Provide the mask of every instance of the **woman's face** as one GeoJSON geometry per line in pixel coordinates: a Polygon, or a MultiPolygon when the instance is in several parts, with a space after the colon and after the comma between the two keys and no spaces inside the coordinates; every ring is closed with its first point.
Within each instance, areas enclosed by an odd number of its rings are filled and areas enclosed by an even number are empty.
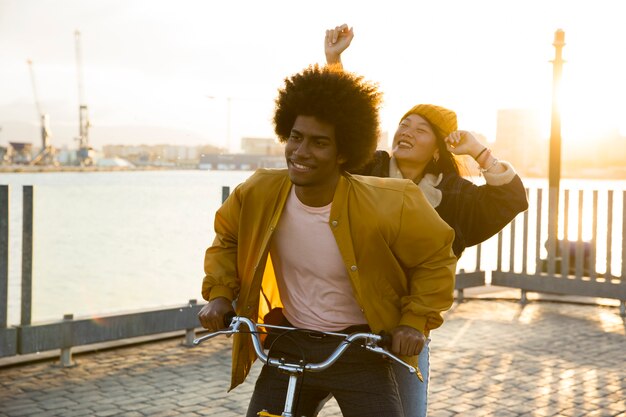
{"type": "Polygon", "coordinates": [[[437,139],[429,123],[419,115],[411,114],[401,121],[394,135],[392,147],[392,153],[395,158],[400,161],[409,162],[420,164],[426,164],[437,154],[438,156],[437,139]]]}

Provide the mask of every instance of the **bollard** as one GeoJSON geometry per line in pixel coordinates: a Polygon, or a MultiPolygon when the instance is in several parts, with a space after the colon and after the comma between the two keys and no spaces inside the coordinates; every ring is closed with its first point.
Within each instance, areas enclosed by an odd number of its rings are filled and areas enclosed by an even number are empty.
{"type": "MultiPolygon", "coordinates": [[[[193,328],[187,328],[185,331],[185,338],[182,344],[187,347],[193,347],[193,341],[195,338],[195,327],[191,327],[193,328]]],[[[193,299],[189,299],[189,308],[193,307],[193,306],[197,305],[197,300],[193,299]]]]}
{"type": "Polygon", "coordinates": [[[61,367],[71,367],[76,364],[72,361],[72,354],[71,350],[72,346],[72,330],[73,314],[66,314],[63,316],[62,331],[62,346],[61,350],[60,363],[61,367]]]}
{"type": "Polygon", "coordinates": [[[522,289],[521,291],[520,302],[521,305],[524,306],[528,303],[527,292],[527,291],[522,289]]]}

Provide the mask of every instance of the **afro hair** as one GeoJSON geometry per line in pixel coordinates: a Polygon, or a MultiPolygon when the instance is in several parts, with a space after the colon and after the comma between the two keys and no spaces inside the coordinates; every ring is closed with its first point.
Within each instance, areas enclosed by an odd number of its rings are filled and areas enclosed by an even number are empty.
{"type": "Polygon", "coordinates": [[[382,102],[382,95],[377,85],[366,80],[361,76],[344,71],[340,67],[311,65],[301,72],[285,79],[285,86],[279,90],[273,120],[276,134],[281,142],[287,142],[297,116],[311,116],[323,122],[333,125],[335,129],[335,136],[338,153],[347,161],[341,166],[344,171],[352,171],[361,167],[371,160],[376,149],[379,136],[379,109],[382,102]]]}

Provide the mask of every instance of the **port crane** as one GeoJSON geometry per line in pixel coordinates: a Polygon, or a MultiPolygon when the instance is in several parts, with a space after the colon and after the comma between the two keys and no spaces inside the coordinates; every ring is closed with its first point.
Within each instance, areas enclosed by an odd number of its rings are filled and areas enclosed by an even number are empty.
{"type": "Polygon", "coordinates": [[[79,164],[82,166],[89,166],[94,164],[94,153],[93,149],[89,144],[89,129],[91,125],[88,116],[88,109],[85,98],[83,82],[82,61],[82,54],[80,38],[80,33],[77,29],[75,32],[75,46],[77,71],[78,87],[79,109],[79,135],[76,139],[78,142],[78,150],[77,155],[79,164]]]}
{"type": "Polygon", "coordinates": [[[37,113],[40,119],[42,144],[40,152],[36,155],[34,159],[30,161],[30,165],[59,165],[55,158],[55,149],[51,146],[50,119],[48,114],[43,112],[39,99],[37,88],[32,60],[28,59],[27,63],[29,67],[31,81],[37,113]]]}

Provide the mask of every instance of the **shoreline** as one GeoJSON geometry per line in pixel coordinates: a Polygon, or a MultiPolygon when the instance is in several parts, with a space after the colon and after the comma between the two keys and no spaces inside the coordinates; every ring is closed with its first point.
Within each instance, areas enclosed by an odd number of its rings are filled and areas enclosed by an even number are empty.
{"type": "Polygon", "coordinates": [[[69,172],[112,172],[135,171],[160,171],[183,170],[198,170],[198,168],[192,167],[165,167],[151,166],[139,167],[97,166],[34,166],[24,165],[22,166],[0,166],[0,173],[46,173],[69,172]]]}
{"type": "MultiPolygon", "coordinates": [[[[49,173],[72,172],[130,172],[153,171],[205,171],[196,167],[152,166],[131,167],[115,166],[41,166],[19,165],[4,166],[0,165],[0,174],[3,173],[49,173]]],[[[609,170],[602,175],[596,171],[591,173],[585,172],[580,175],[571,175],[571,173],[566,173],[561,176],[561,179],[574,180],[580,179],[597,180],[610,180],[621,181],[626,180],[626,176],[622,171],[616,172],[609,170]]],[[[524,175],[522,178],[541,180],[547,179],[547,176],[538,176],[524,175]]],[[[473,177],[477,175],[468,175],[468,177],[473,177]]],[[[219,170],[208,170],[211,171],[221,171],[219,170]]]]}

